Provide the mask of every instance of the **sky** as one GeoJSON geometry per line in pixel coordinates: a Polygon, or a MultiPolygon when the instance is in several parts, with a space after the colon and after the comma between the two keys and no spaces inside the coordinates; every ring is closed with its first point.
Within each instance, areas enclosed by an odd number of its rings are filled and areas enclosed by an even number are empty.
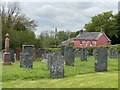
{"type": "Polygon", "coordinates": [[[41,1],[35,0],[34,1],[32,0],[26,1],[26,2],[18,0],[20,1],[20,6],[22,9],[22,13],[23,13],[28,17],[29,17],[37,22],[38,27],[37,27],[35,32],[36,34],[36,35],[42,32],[42,31],[49,30],[55,30],[53,29],[58,28],[58,31],[64,30],[65,31],[76,31],[82,29],[84,29],[84,25],[90,22],[91,18],[92,17],[103,12],[109,11],[113,11],[113,13],[117,13],[118,11],[118,0],[109,0],[111,1],[106,0],[106,2],[105,2],[102,0],[97,0],[99,1],[93,0],[93,2],[90,2],[90,0],[84,0],[84,3],[83,0],[79,2],[80,1],[76,0],[75,1],[74,3],[73,0],[62,0],[58,2],[58,0],[39,0],[41,1]]]}

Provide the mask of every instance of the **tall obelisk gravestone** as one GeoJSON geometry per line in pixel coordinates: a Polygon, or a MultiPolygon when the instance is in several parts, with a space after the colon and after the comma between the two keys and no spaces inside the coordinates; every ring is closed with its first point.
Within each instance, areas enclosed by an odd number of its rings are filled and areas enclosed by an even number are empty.
{"type": "Polygon", "coordinates": [[[9,47],[9,34],[7,32],[5,42],[5,53],[3,55],[3,60],[4,60],[3,64],[6,65],[11,65],[12,64],[11,59],[9,47]]]}

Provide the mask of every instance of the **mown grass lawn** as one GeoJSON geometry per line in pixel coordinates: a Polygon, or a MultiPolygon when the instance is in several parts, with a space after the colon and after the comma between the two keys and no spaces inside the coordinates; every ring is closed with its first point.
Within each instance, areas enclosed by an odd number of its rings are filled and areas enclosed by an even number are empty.
{"type": "Polygon", "coordinates": [[[12,65],[6,66],[8,65],[3,65],[2,68],[2,87],[5,88],[118,88],[118,60],[116,59],[109,59],[108,62],[108,71],[106,72],[95,72],[94,69],[94,58],[89,56],[88,61],[84,62],[79,60],[81,59],[77,58],[76,57],[75,62],[74,66],[65,66],[65,76],[64,78],[56,79],[51,79],[49,76],[49,71],[46,67],[46,63],[44,62],[38,61],[34,61],[33,68],[34,69],[29,69],[19,68],[19,63],[18,61],[12,65]]]}

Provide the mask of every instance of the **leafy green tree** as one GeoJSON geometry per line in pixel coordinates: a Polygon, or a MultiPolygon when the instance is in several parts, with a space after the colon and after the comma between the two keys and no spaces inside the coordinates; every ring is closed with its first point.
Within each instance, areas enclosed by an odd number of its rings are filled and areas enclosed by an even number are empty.
{"type": "Polygon", "coordinates": [[[118,17],[112,14],[112,11],[107,11],[109,12],[104,12],[100,14],[96,14],[98,15],[92,17],[91,22],[90,21],[87,25],[86,23],[84,27],[86,30],[87,31],[94,32],[98,32],[102,31],[111,39],[113,44],[117,43],[119,42],[114,41],[116,40],[112,38],[115,37],[117,39],[119,35],[118,32],[118,18],[117,20],[118,17]]]}

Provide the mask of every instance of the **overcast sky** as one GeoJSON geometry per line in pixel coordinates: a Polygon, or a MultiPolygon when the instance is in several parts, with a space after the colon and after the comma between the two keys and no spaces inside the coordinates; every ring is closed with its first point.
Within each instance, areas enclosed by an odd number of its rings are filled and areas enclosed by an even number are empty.
{"type": "Polygon", "coordinates": [[[80,29],[83,29],[85,24],[89,23],[91,19],[91,17],[97,14],[108,11],[113,11],[113,13],[117,13],[118,9],[118,2],[21,2],[20,5],[22,9],[22,12],[32,19],[33,19],[38,22],[38,26],[35,32],[38,34],[42,31],[47,30],[54,30],[54,28],[58,28],[58,30],[71,31],[76,31],[80,29]]]}

